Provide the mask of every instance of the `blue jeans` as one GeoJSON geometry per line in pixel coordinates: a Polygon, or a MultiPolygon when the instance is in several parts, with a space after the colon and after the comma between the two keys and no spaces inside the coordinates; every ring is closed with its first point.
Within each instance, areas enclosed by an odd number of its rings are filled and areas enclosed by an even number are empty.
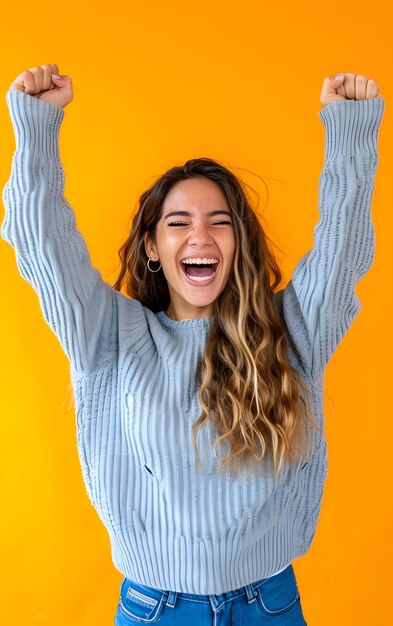
{"type": "Polygon", "coordinates": [[[302,611],[299,592],[292,564],[278,574],[249,584],[244,587],[216,595],[200,595],[161,590],[136,583],[127,578],[123,579],[120,591],[120,597],[115,618],[115,626],[131,626],[137,624],[152,624],[158,622],[163,625],[210,626],[307,626],[302,611]]]}

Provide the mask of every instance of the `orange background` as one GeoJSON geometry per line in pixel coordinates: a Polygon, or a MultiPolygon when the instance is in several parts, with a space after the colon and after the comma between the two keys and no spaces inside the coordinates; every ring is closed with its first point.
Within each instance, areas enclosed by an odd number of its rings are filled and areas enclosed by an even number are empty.
{"type": "MultiPolygon", "coordinates": [[[[66,107],[60,135],[61,156],[66,175],[66,196],[73,207],[93,260],[107,282],[113,283],[119,269],[117,251],[128,232],[138,197],[157,175],[191,157],[210,156],[229,166],[258,192],[267,230],[284,254],[278,254],[287,282],[298,259],[312,247],[314,225],[318,219],[318,180],[323,161],[324,127],[318,116],[323,78],[341,71],[365,74],[378,82],[386,107],[380,130],[378,167],[372,208],[377,238],[376,256],[372,268],[356,288],[363,309],[327,368],[325,413],[329,455],[329,470],[318,528],[309,552],[293,562],[308,626],[385,626],[390,610],[392,539],[392,413],[390,397],[392,374],[392,198],[391,27],[388,2],[367,2],[278,3],[219,1],[122,3],[116,0],[85,4],[72,0],[60,7],[52,2],[33,3],[22,0],[2,8],[0,31],[0,142],[0,183],[2,188],[9,176],[15,141],[4,96],[7,89],[19,72],[51,61],[73,79],[74,101],[66,107]],[[259,176],[265,179],[269,192],[267,205],[265,187],[259,176]]],[[[0,240],[1,302],[1,434],[0,441],[1,519],[0,622],[11,626],[112,626],[122,577],[112,566],[108,535],[87,497],[77,456],[74,413],[67,409],[69,364],[56,338],[43,319],[35,292],[18,274],[12,247],[0,240]]]]}

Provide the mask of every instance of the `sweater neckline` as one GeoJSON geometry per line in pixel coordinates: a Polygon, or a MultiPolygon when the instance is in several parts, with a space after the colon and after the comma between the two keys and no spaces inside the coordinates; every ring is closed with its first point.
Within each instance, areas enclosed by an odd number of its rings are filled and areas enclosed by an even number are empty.
{"type": "Polygon", "coordinates": [[[176,320],[171,319],[173,318],[168,317],[165,311],[161,311],[155,314],[164,326],[170,330],[176,332],[189,332],[194,329],[198,331],[208,329],[210,326],[213,316],[192,319],[176,320]]]}

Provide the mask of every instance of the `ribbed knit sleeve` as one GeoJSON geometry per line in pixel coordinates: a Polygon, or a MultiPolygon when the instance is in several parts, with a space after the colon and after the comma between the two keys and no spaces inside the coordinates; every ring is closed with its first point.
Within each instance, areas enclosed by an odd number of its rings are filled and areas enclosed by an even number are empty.
{"type": "Polygon", "coordinates": [[[44,318],[58,338],[73,367],[79,372],[95,366],[100,357],[103,339],[105,344],[116,341],[116,302],[115,293],[111,286],[103,281],[100,272],[92,267],[90,257],[84,240],[76,225],[74,212],[64,196],[64,172],[60,161],[58,139],[59,131],[64,115],[63,109],[16,90],[7,90],[6,99],[15,133],[16,147],[12,160],[11,174],[3,190],[2,197],[6,212],[1,228],[1,237],[15,249],[17,265],[21,275],[37,292],[44,318]]]}
{"type": "Polygon", "coordinates": [[[319,181],[319,220],[314,229],[313,248],[300,259],[283,294],[283,313],[288,329],[307,372],[315,378],[322,375],[333,353],[345,335],[362,307],[354,287],[372,266],[375,248],[375,236],[371,214],[371,204],[378,158],[377,144],[379,129],[384,109],[384,98],[374,98],[360,101],[348,100],[327,104],[318,114],[325,127],[325,146],[324,161],[319,181]]]}

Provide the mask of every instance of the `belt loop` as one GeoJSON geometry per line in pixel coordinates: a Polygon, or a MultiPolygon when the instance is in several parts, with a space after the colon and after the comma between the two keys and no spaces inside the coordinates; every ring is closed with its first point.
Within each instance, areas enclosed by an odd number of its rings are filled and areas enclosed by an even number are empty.
{"type": "Polygon", "coordinates": [[[172,607],[170,608],[174,608],[177,598],[177,594],[178,592],[173,591],[169,591],[168,594],[169,594],[167,599],[165,603],[166,605],[172,607]]]}
{"type": "Polygon", "coordinates": [[[244,588],[246,592],[248,605],[249,604],[253,602],[254,602],[258,594],[258,590],[253,587],[252,583],[247,585],[244,588]]]}

